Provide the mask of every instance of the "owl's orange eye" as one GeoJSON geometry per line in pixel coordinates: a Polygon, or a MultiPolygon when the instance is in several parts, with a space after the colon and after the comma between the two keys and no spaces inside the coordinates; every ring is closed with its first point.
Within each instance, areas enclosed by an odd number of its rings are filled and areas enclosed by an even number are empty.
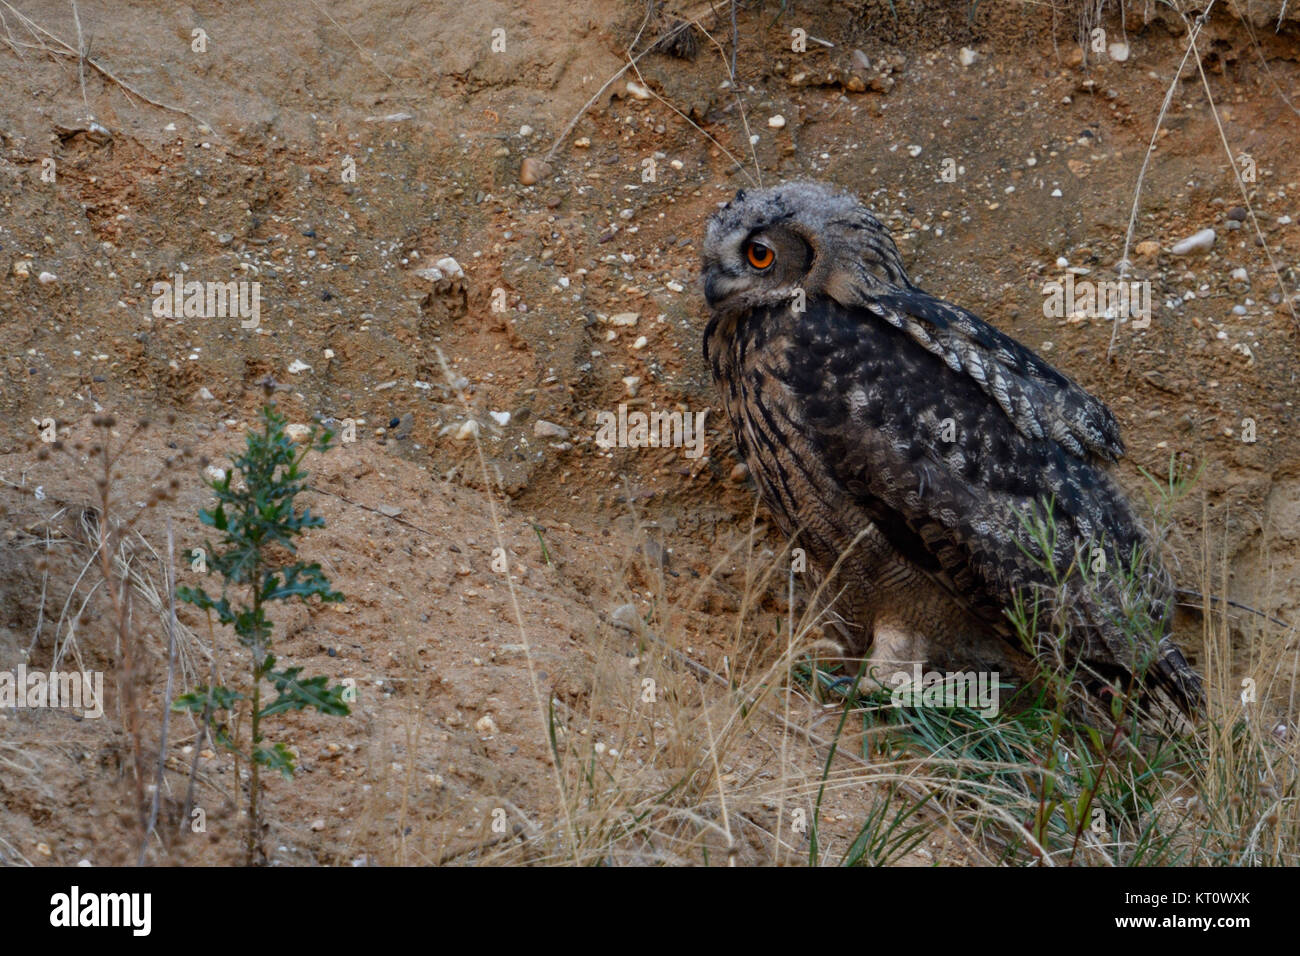
{"type": "Polygon", "coordinates": [[[759,270],[764,270],[771,266],[775,259],[775,253],[770,247],[756,240],[750,240],[745,247],[745,254],[750,265],[759,270]]]}

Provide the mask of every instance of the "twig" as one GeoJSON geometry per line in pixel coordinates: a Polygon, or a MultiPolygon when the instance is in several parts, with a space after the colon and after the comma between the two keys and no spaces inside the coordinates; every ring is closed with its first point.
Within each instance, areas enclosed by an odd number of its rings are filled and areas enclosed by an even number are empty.
{"type": "Polygon", "coordinates": [[[164,697],[161,733],[157,770],[148,823],[141,844],[137,865],[143,866],[149,836],[155,830],[164,778],[164,772],[167,749],[169,724],[176,663],[176,626],[175,589],[176,574],[174,548],[174,537],[170,515],[167,519],[167,565],[165,573],[168,601],[168,672],[164,697]]]}
{"type": "MultiPolygon", "coordinates": [[[[81,58],[105,78],[129,93],[133,94],[148,104],[164,110],[186,116],[211,131],[213,135],[217,135],[214,127],[204,119],[181,107],[165,103],[147,96],[89,57],[81,58]]],[[[62,39],[24,15],[7,0],[0,0],[3,5],[16,15],[23,24],[35,35],[39,33],[49,38],[59,45],[60,49],[44,48],[50,53],[65,56],[81,56],[80,52],[62,39]]]]}

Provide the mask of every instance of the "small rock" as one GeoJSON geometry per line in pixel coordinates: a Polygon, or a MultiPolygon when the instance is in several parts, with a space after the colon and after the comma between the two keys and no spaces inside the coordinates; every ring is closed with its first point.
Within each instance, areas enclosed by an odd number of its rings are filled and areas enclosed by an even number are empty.
{"type": "Polygon", "coordinates": [[[13,272],[16,277],[23,278],[27,278],[30,274],[30,264],[29,260],[23,259],[17,259],[13,265],[13,272]]]}
{"type": "Polygon", "coordinates": [[[640,633],[643,626],[643,622],[634,604],[629,603],[618,606],[612,613],[611,621],[614,626],[633,633],[640,633]]]}
{"type": "Polygon", "coordinates": [[[1130,49],[1127,43],[1120,41],[1109,44],[1108,51],[1110,58],[1114,61],[1120,63],[1126,62],[1129,58],[1130,54],[1130,49]]]}
{"type": "Polygon", "coordinates": [[[634,312],[625,312],[616,314],[608,317],[605,321],[606,324],[619,327],[626,327],[635,326],[639,318],[639,314],[634,312]]]}
{"type": "Polygon", "coordinates": [[[642,350],[648,345],[648,338],[644,335],[637,338],[633,343],[631,347],[634,350],[642,350]]]}
{"type": "Polygon", "coordinates": [[[780,129],[784,128],[786,124],[786,120],[784,116],[780,114],[777,114],[770,117],[768,121],[769,128],[780,129]]]}
{"type": "Polygon", "coordinates": [[[1231,278],[1233,281],[1244,282],[1248,282],[1249,278],[1246,268],[1239,267],[1231,272],[1231,278]]]}
{"type": "Polygon", "coordinates": [[[201,387],[195,397],[196,401],[201,401],[205,402],[215,400],[215,397],[207,387],[201,387]]]}
{"type": "Polygon", "coordinates": [[[218,482],[223,481],[226,475],[225,470],[213,465],[209,465],[204,468],[203,474],[209,481],[218,482]]]}
{"type": "Polygon", "coordinates": [[[1248,213],[1246,208],[1239,206],[1234,206],[1226,214],[1227,219],[1231,221],[1243,222],[1247,219],[1248,213]]]}
{"type": "Polygon", "coordinates": [[[531,157],[523,159],[519,178],[522,185],[532,185],[550,177],[553,168],[545,161],[531,157]]]}
{"type": "Polygon", "coordinates": [[[1179,242],[1172,247],[1170,251],[1175,255],[1186,255],[1198,251],[1208,250],[1215,242],[1217,233],[1211,228],[1206,228],[1179,242]]]}
{"type": "Polygon", "coordinates": [[[293,374],[298,374],[306,370],[310,370],[311,366],[296,358],[288,367],[288,371],[293,374]]]}
{"type": "Polygon", "coordinates": [[[325,822],[322,818],[318,818],[311,823],[310,828],[311,830],[317,832],[325,830],[325,822]]]}
{"type": "Polygon", "coordinates": [[[499,733],[498,727],[491,715],[487,714],[477,720],[474,726],[478,732],[485,735],[495,735],[499,733]]]}
{"type": "Polygon", "coordinates": [[[511,418],[511,413],[507,411],[488,411],[489,415],[497,425],[504,427],[508,424],[511,418]]]}
{"type": "Polygon", "coordinates": [[[641,376],[625,376],[621,381],[625,386],[628,397],[635,397],[638,393],[639,387],[641,380],[641,376]]]}
{"type": "Polygon", "coordinates": [[[57,276],[54,274],[43,270],[38,276],[38,280],[41,284],[45,285],[54,284],[57,280],[57,276]]]}
{"type": "Polygon", "coordinates": [[[380,504],[376,509],[383,515],[390,518],[394,518],[400,516],[403,512],[403,508],[385,504],[380,504]]]}
{"type": "Polygon", "coordinates": [[[963,47],[959,52],[958,59],[962,67],[968,67],[974,64],[978,58],[979,54],[974,50],[968,47],[963,47]]]}
{"type": "Polygon", "coordinates": [[[1160,250],[1159,243],[1153,240],[1146,240],[1136,244],[1134,248],[1135,254],[1141,258],[1151,258],[1157,256],[1160,250]]]}
{"type": "Polygon", "coordinates": [[[534,424],[534,436],[541,438],[555,438],[561,440],[569,439],[569,431],[562,426],[545,420],[538,419],[534,424]]]}
{"type": "Polygon", "coordinates": [[[629,95],[638,100],[649,100],[652,94],[647,87],[635,81],[629,80],[626,84],[626,90],[629,95]]]}
{"type": "Polygon", "coordinates": [[[289,437],[291,441],[298,442],[309,437],[311,430],[309,426],[299,423],[290,423],[285,428],[285,434],[289,437]]]}
{"type": "Polygon", "coordinates": [[[438,258],[435,263],[435,268],[441,271],[445,277],[450,279],[463,278],[465,274],[462,268],[455,258],[449,257],[438,258]]]}

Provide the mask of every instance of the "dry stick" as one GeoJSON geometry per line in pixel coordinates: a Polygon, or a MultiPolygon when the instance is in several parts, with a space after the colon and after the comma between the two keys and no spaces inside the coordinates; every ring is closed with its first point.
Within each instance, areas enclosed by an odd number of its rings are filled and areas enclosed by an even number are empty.
{"type": "MultiPolygon", "coordinates": [[[[192,758],[186,794],[178,827],[179,831],[183,833],[190,820],[195,793],[198,763],[208,733],[212,710],[211,689],[215,681],[215,653],[209,659],[209,680],[207,685],[208,691],[192,758]]],[[[211,617],[211,611],[207,612],[210,639],[213,639],[211,617]]],[[[232,797],[232,803],[237,804],[238,800],[232,797]]],[[[236,785],[239,780],[236,775],[236,785]]]]}
{"type": "Polygon", "coordinates": [[[323,8],[314,0],[310,0],[313,6],[335,26],[352,44],[360,53],[370,61],[370,65],[385,77],[396,90],[406,103],[418,109],[405,93],[401,90],[400,86],[394,78],[380,67],[372,55],[359,45],[356,41],[332,16],[327,10],[323,8]]]}
{"type": "Polygon", "coordinates": [[[79,83],[83,98],[83,103],[89,115],[90,109],[86,92],[85,79],[85,67],[86,57],[89,51],[84,41],[76,0],[71,0],[72,11],[77,32],[77,41],[79,83]]]}
{"type": "MultiPolygon", "coordinates": [[[[654,50],[653,45],[632,57],[631,53],[645,28],[645,21],[627,50],[628,62],[610,77],[573,117],[545,155],[544,160],[549,163],[560,146],[590,107],[597,102],[607,89],[630,69],[634,70],[642,84],[650,93],[684,119],[724,153],[754,183],[761,186],[761,179],[755,180],[749,174],[742,161],[716,139],[646,84],[636,65],[642,58],[654,50]]],[[[694,16],[687,21],[699,28],[718,49],[726,64],[725,51],[694,16]]],[[[733,69],[731,75],[733,92],[741,108],[741,116],[748,140],[750,134],[746,115],[735,86],[733,69]]],[[[752,142],[751,151],[754,155],[755,170],[759,169],[752,142]]]]}
{"type": "MultiPolygon", "coordinates": [[[[1228,156],[1229,163],[1251,218],[1251,222],[1255,229],[1256,237],[1261,244],[1285,302],[1289,305],[1293,320],[1300,329],[1300,317],[1296,313],[1295,303],[1282,277],[1272,253],[1265,240],[1243,181],[1238,171],[1219,116],[1214,104],[1213,97],[1198,50],[1196,63],[1221,142],[1228,156]]],[[[1195,35],[1191,39],[1191,46],[1195,49],[1195,35]]]]}
{"type": "Polygon", "coordinates": [[[718,741],[714,734],[708,704],[704,697],[704,689],[702,684],[700,688],[703,713],[710,742],[709,747],[718,794],[723,826],[727,841],[727,858],[729,867],[735,867],[737,849],[731,828],[724,786],[718,753],[718,741]]]}
{"type": "Polygon", "coordinates": [[[649,20],[649,11],[643,19],[641,26],[625,54],[629,57],[629,62],[610,77],[573,117],[545,155],[544,159],[549,163],[560,145],[572,131],[581,118],[591,106],[595,103],[610,86],[653,49],[653,47],[647,48],[635,57],[631,57],[631,51],[639,40],[649,20]]]}
{"type": "Polygon", "coordinates": [[[176,663],[176,625],[175,590],[176,572],[174,556],[174,538],[170,515],[167,520],[168,561],[165,576],[168,598],[168,672],[163,705],[163,712],[157,771],[148,824],[141,845],[137,865],[143,865],[149,837],[156,825],[164,779],[164,769],[167,747],[170,715],[176,663]]]}
{"type": "MultiPolygon", "coordinates": [[[[141,92],[89,57],[85,57],[84,62],[88,64],[104,77],[128,93],[132,93],[147,103],[158,108],[183,115],[206,127],[216,136],[215,128],[209,123],[188,110],[153,99],[141,92]]],[[[50,53],[65,56],[80,56],[78,52],[65,41],[28,18],[15,8],[6,0],[0,2],[17,16],[34,34],[38,31],[56,42],[63,49],[54,49],[44,48],[50,53]]]]}
{"type": "MultiPolygon", "coordinates": [[[[1193,51],[1195,35],[1199,32],[1205,21],[1203,16],[1196,25],[1186,51],[1166,93],[1138,176],[1121,258],[1119,280],[1121,284],[1128,277],[1130,264],[1128,255],[1135,229],[1137,212],[1144,180],[1154,152],[1159,132],[1185,66],[1193,51]]],[[[1107,360],[1113,357],[1121,316],[1117,311],[1107,352],[1107,360]]],[[[1211,0],[1205,14],[1211,10],[1215,0],[1211,0]]]]}

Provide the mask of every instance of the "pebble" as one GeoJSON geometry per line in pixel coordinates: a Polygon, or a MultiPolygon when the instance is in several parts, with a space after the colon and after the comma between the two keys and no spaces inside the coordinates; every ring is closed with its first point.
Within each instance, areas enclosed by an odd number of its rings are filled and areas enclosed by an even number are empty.
{"type": "Polygon", "coordinates": [[[638,392],[641,381],[641,376],[626,376],[621,380],[625,387],[629,397],[636,397],[638,392]]]}
{"type": "Polygon", "coordinates": [[[207,465],[204,470],[204,475],[209,481],[218,482],[223,481],[226,475],[225,470],[213,465],[207,465]]]}
{"type": "Polygon", "coordinates": [[[403,511],[403,508],[385,504],[381,504],[377,506],[377,510],[383,515],[390,518],[395,518],[401,515],[403,511]]]}
{"type": "Polygon", "coordinates": [[[1145,240],[1136,244],[1134,248],[1135,253],[1138,257],[1145,258],[1155,257],[1159,253],[1160,249],[1159,243],[1153,240],[1145,240]]]}
{"type": "Polygon", "coordinates": [[[1246,268],[1238,267],[1232,271],[1231,276],[1233,281],[1247,282],[1249,278],[1246,268]]]}
{"type": "Polygon", "coordinates": [[[780,129],[784,128],[786,124],[786,120],[784,116],[780,114],[777,114],[770,117],[768,121],[769,128],[780,129]]]}
{"type": "Polygon", "coordinates": [[[908,152],[911,157],[915,158],[921,155],[923,148],[919,145],[912,144],[907,147],[908,152]]]}
{"type": "Polygon", "coordinates": [[[489,415],[498,425],[503,427],[508,424],[511,418],[511,413],[507,411],[489,411],[489,415]]]}
{"type": "Polygon", "coordinates": [[[562,426],[545,420],[539,419],[534,424],[534,436],[541,438],[553,438],[564,440],[569,437],[569,431],[562,426]]]}
{"type": "Polygon", "coordinates": [[[311,431],[310,427],[305,424],[297,423],[290,423],[285,428],[285,434],[289,437],[291,441],[298,442],[309,437],[311,431]]]}
{"type": "Polygon", "coordinates": [[[649,100],[652,94],[647,87],[635,81],[629,80],[626,84],[626,90],[629,95],[638,100],[649,100]]]}
{"type": "Polygon", "coordinates": [[[1125,62],[1129,59],[1130,53],[1130,49],[1127,43],[1117,41],[1109,45],[1108,50],[1110,58],[1116,62],[1121,63],[1125,62]]]}
{"type": "Polygon", "coordinates": [[[468,439],[479,434],[479,426],[477,421],[471,419],[461,424],[454,435],[455,439],[461,441],[468,439]]]}
{"type": "Polygon", "coordinates": [[[206,387],[201,387],[195,396],[197,401],[210,401],[215,400],[215,397],[211,391],[206,387]]]}
{"type": "Polygon", "coordinates": [[[475,725],[476,730],[481,734],[490,735],[495,735],[499,733],[499,728],[490,714],[479,718],[475,725]]]}
{"type": "Polygon", "coordinates": [[[629,603],[618,606],[612,613],[611,618],[612,623],[615,627],[635,633],[639,633],[643,627],[643,623],[634,604],[629,603]]]}
{"type": "Polygon", "coordinates": [[[639,314],[634,312],[624,312],[610,316],[605,320],[605,324],[618,327],[629,327],[637,325],[639,314]]]}
{"type": "Polygon", "coordinates": [[[1234,206],[1227,212],[1227,219],[1231,221],[1243,222],[1247,219],[1248,213],[1246,208],[1239,206],[1234,206]]]}
{"type": "Polygon", "coordinates": [[[287,368],[288,372],[294,374],[298,374],[306,370],[310,370],[311,366],[296,358],[287,368]]]}
{"type": "Polygon", "coordinates": [[[37,278],[39,282],[44,285],[48,285],[57,281],[57,276],[51,272],[42,271],[37,278]]]}
{"type": "Polygon", "coordinates": [[[968,67],[974,64],[980,55],[974,50],[968,47],[963,47],[959,52],[958,58],[962,67],[968,67]]]}
{"type": "Polygon", "coordinates": [[[1185,255],[1193,252],[1207,250],[1215,244],[1216,234],[1212,228],[1206,228],[1175,244],[1170,250],[1173,255],[1185,255]]]}
{"type": "Polygon", "coordinates": [[[457,260],[450,256],[446,256],[435,261],[435,267],[439,270],[448,278],[463,278],[465,274],[457,260]]]}
{"type": "Polygon", "coordinates": [[[642,350],[648,345],[648,338],[644,335],[637,338],[633,343],[631,347],[634,350],[642,350]]]}
{"type": "Polygon", "coordinates": [[[520,183],[524,185],[532,185],[549,177],[553,168],[545,161],[531,157],[523,159],[519,177],[520,183]]]}

